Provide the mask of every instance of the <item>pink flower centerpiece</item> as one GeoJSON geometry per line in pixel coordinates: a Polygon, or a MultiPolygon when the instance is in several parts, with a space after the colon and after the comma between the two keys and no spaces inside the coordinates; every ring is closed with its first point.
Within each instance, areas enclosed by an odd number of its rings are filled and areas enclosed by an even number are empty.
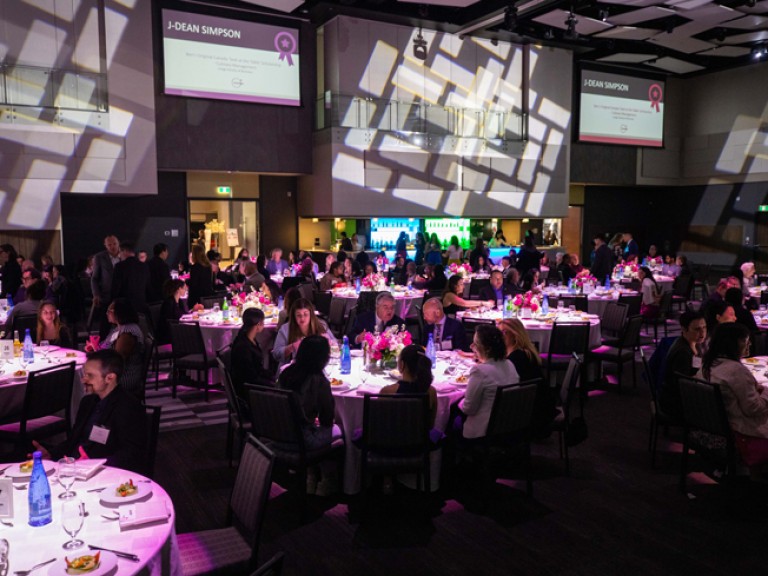
{"type": "Polygon", "coordinates": [[[512,305],[515,311],[519,311],[521,317],[526,318],[530,318],[534,314],[539,311],[540,307],[538,296],[531,291],[529,291],[524,294],[517,294],[512,299],[512,305]]]}
{"type": "Polygon", "coordinates": [[[466,277],[472,273],[472,269],[470,265],[466,263],[459,264],[453,263],[449,265],[448,269],[451,275],[455,275],[457,274],[462,277],[466,277]]]}
{"type": "Polygon", "coordinates": [[[384,278],[377,274],[370,274],[370,275],[363,277],[361,281],[361,286],[362,288],[370,291],[377,290],[380,285],[384,284],[384,278]]]}
{"type": "Polygon", "coordinates": [[[404,326],[392,326],[388,328],[383,332],[378,334],[367,332],[365,335],[364,344],[370,362],[376,362],[381,361],[383,365],[390,364],[397,359],[397,357],[404,347],[412,344],[412,338],[410,334],[404,326]]]}

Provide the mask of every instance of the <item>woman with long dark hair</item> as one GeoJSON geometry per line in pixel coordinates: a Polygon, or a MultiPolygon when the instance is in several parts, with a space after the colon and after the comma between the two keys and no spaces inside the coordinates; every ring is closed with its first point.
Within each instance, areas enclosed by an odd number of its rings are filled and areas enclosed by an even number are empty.
{"type": "Polygon", "coordinates": [[[432,385],[433,380],[431,360],[425,355],[423,349],[419,346],[413,344],[403,348],[398,357],[397,368],[401,375],[400,379],[394,384],[382,388],[380,394],[428,394],[431,420],[430,426],[434,426],[437,408],[437,394],[435,389],[432,385]]]}
{"type": "Polygon", "coordinates": [[[661,293],[651,271],[648,267],[643,266],[639,268],[638,277],[641,282],[641,292],[642,296],[641,307],[641,315],[646,319],[653,319],[659,316],[659,300],[661,293]]]}
{"type": "Polygon", "coordinates": [[[189,295],[188,299],[190,307],[196,304],[204,297],[213,295],[214,291],[214,274],[213,269],[206,255],[204,247],[196,243],[192,248],[190,259],[191,263],[189,280],[187,282],[189,289],[189,295]]]}
{"type": "Polygon", "coordinates": [[[445,314],[453,315],[468,308],[474,308],[482,306],[487,306],[491,307],[496,304],[490,301],[468,300],[463,298],[464,284],[464,280],[460,275],[456,274],[449,278],[442,296],[442,302],[445,314]]]}
{"type": "Polygon", "coordinates": [[[263,310],[256,308],[249,308],[242,314],[242,326],[232,344],[231,353],[231,367],[230,371],[234,387],[239,397],[248,405],[249,400],[245,384],[266,385],[273,385],[272,374],[264,366],[264,356],[256,337],[263,331],[265,316],[263,310]]]}

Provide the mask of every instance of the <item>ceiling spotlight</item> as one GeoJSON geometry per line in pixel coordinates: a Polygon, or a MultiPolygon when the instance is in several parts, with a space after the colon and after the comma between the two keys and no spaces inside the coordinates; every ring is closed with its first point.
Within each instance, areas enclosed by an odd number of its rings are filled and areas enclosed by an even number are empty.
{"type": "Polygon", "coordinates": [[[422,30],[423,29],[419,28],[417,36],[413,39],[413,54],[416,59],[423,61],[427,59],[427,47],[428,43],[424,38],[422,34],[422,30]]]}
{"type": "Polygon", "coordinates": [[[601,21],[605,22],[607,21],[610,14],[609,9],[606,7],[599,9],[599,17],[601,21]]]}
{"type": "Polygon", "coordinates": [[[419,17],[423,18],[427,18],[429,15],[429,6],[426,4],[420,4],[418,8],[418,11],[419,17]]]}
{"type": "Polygon", "coordinates": [[[725,29],[721,27],[716,30],[715,39],[717,41],[721,43],[724,42],[724,41],[726,37],[725,33],[725,29]]]}
{"type": "Polygon", "coordinates": [[[671,19],[667,19],[665,26],[665,32],[671,35],[675,27],[675,22],[670,18],[671,19]]]}
{"type": "Polygon", "coordinates": [[[510,4],[504,11],[504,26],[507,30],[512,31],[517,27],[517,9],[514,4],[510,4]]]}
{"type": "Polygon", "coordinates": [[[578,21],[575,17],[571,10],[565,22],[566,27],[566,31],[563,37],[569,40],[574,40],[578,39],[578,33],[576,30],[576,25],[578,21]]]}
{"type": "Polygon", "coordinates": [[[746,6],[750,8],[754,8],[756,6],[757,0],[747,0],[746,2],[746,6]]]}
{"type": "Polygon", "coordinates": [[[547,28],[544,33],[544,39],[549,40],[555,39],[554,38],[554,33],[552,29],[553,28],[547,28]]]}
{"type": "Polygon", "coordinates": [[[492,38],[490,41],[493,46],[498,46],[499,42],[498,38],[492,38]]]}

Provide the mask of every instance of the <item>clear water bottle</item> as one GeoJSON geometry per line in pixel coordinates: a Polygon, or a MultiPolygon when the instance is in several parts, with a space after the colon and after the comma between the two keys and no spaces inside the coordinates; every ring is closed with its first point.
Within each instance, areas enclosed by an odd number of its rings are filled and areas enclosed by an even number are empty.
{"type": "Polygon", "coordinates": [[[34,345],[31,336],[30,329],[26,329],[23,344],[22,352],[24,361],[30,363],[34,362],[34,345]]]}
{"type": "Polygon", "coordinates": [[[349,341],[348,337],[344,335],[343,340],[340,362],[340,370],[342,374],[351,374],[351,357],[349,341]]]}
{"type": "Polygon", "coordinates": [[[511,318],[512,314],[512,300],[511,295],[507,295],[503,308],[503,318],[508,319],[506,318],[511,318]]]}
{"type": "Polygon", "coordinates": [[[227,321],[225,320],[229,320],[230,316],[230,309],[228,301],[226,297],[223,300],[221,307],[222,316],[222,320],[227,321]]]}
{"type": "Polygon", "coordinates": [[[29,525],[35,527],[43,526],[50,523],[52,518],[51,491],[45,471],[42,462],[42,455],[40,451],[33,452],[33,466],[28,494],[29,510],[29,525]]]}
{"type": "Polygon", "coordinates": [[[575,292],[573,284],[573,280],[571,277],[568,282],[568,292],[572,294],[573,293],[575,292]]]}
{"type": "Polygon", "coordinates": [[[545,293],[542,298],[542,302],[541,309],[543,314],[545,314],[545,315],[549,313],[549,306],[548,297],[545,293]]]}
{"type": "Polygon", "coordinates": [[[431,361],[434,367],[436,360],[436,350],[434,340],[434,334],[430,333],[428,338],[428,342],[426,348],[426,355],[431,361]]]}

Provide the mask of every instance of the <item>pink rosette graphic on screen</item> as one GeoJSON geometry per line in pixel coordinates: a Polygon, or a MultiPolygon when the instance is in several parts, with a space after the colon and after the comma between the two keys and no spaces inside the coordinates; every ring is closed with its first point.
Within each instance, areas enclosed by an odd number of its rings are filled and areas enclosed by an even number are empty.
{"type": "Polygon", "coordinates": [[[279,60],[281,61],[286,60],[289,66],[293,66],[294,64],[292,56],[297,51],[297,42],[292,33],[287,31],[280,31],[275,37],[275,48],[280,54],[279,60]]]}
{"type": "Polygon", "coordinates": [[[662,89],[660,85],[654,83],[649,87],[649,91],[648,95],[651,103],[651,107],[655,108],[656,112],[660,112],[659,104],[661,103],[663,95],[662,89]]]}

